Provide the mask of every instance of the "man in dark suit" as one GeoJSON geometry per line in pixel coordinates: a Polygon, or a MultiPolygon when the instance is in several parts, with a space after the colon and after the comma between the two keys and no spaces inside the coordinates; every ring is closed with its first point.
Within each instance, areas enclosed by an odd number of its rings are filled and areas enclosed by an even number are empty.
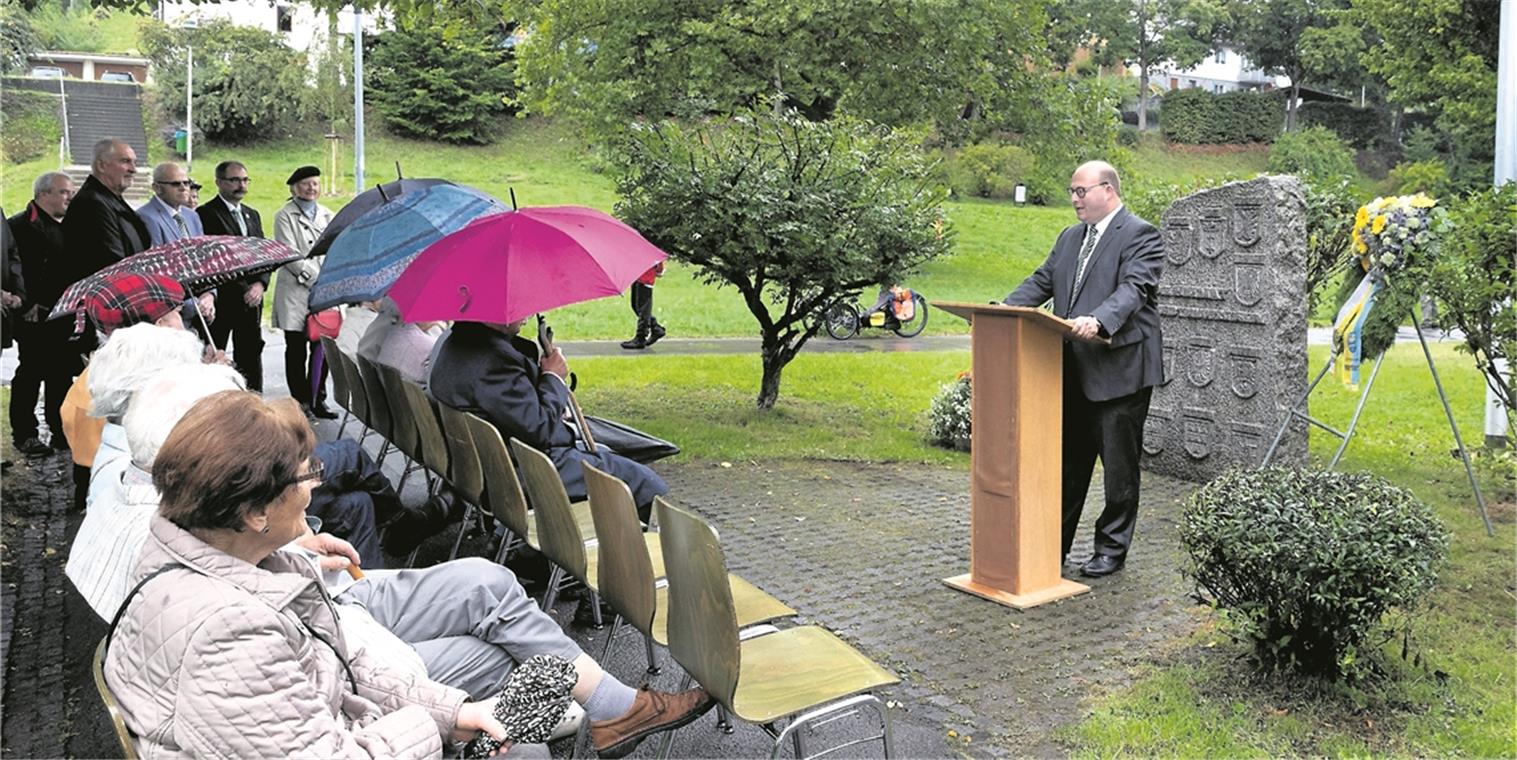
{"type": "Polygon", "coordinates": [[[149,247],[150,237],[146,226],[121,195],[131,186],[136,170],[136,153],[126,142],[113,138],[106,138],[95,144],[91,173],[73,199],[62,224],[65,248],[69,253],[59,274],[65,287],[70,284],[149,247]]]}
{"type": "Polygon", "coordinates": [[[641,518],[647,522],[654,497],[669,491],[663,480],[648,467],[599,447],[595,455],[576,447],[580,438],[564,419],[569,399],[567,362],[558,348],[539,360],[538,344],[519,336],[523,321],[507,325],[458,322],[441,342],[431,368],[427,392],[440,403],[477,414],[492,423],[508,441],[512,436],[547,454],[553,460],[570,498],[577,501],[587,496],[582,464],[586,462],[623,480],[632,492],[641,518]]]}
{"type": "Polygon", "coordinates": [[[62,172],[47,172],[34,182],[34,197],[22,211],[6,221],[15,241],[23,275],[29,286],[16,314],[15,335],[20,360],[13,378],[9,412],[13,443],[26,454],[47,454],[51,449],[40,441],[34,409],[40,393],[45,387],[44,417],[57,449],[65,447],[59,411],[73,378],[82,368],[79,354],[68,346],[75,326],[71,320],[46,320],[67,284],[58,276],[66,255],[62,221],[75,194],[72,181],[62,172]]]}
{"type": "Polygon", "coordinates": [[[1080,568],[1083,576],[1100,577],[1121,569],[1130,545],[1138,508],[1142,435],[1153,386],[1162,383],[1162,341],[1158,308],[1158,289],[1164,258],[1162,237],[1154,226],[1123,208],[1118,173],[1108,164],[1094,160],[1077,168],[1068,191],[1080,223],[1063,230],[1045,262],[1003,301],[1010,306],[1038,306],[1052,298],[1054,315],[1072,320],[1074,341],[1064,344],[1062,555],[1069,554],[1098,455],[1104,468],[1105,508],[1095,523],[1094,556],[1080,568]]]}
{"type": "MultiPolygon", "coordinates": [[[[211,339],[219,347],[232,349],[232,358],[236,367],[246,380],[249,389],[260,393],[263,388],[261,355],[264,345],[261,330],[261,316],[264,291],[271,276],[266,274],[226,284],[218,288],[215,309],[218,318],[210,326],[211,339]]],[[[195,208],[206,234],[264,237],[260,216],[257,211],[242,204],[250,181],[246,167],[238,161],[223,161],[215,167],[216,196],[195,208]]]]}

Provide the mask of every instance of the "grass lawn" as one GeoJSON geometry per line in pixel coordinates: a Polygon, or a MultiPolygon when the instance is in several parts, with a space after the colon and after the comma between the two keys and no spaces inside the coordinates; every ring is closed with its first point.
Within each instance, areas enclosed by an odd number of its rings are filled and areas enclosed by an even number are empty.
{"type": "Polygon", "coordinates": [[[1141,192],[1151,187],[1161,185],[1185,185],[1199,177],[1231,176],[1248,179],[1266,171],[1270,146],[1264,144],[1241,146],[1168,146],[1156,135],[1145,135],[1135,148],[1130,176],[1124,178],[1123,186],[1130,192],[1141,192]]]}
{"type": "MultiPolygon", "coordinates": [[[[1495,520],[1496,538],[1486,537],[1461,466],[1449,456],[1452,438],[1417,346],[1403,345],[1393,349],[1341,469],[1375,472],[1410,490],[1431,505],[1453,534],[1450,561],[1429,600],[1431,610],[1415,627],[1411,651],[1422,656],[1422,667],[1400,659],[1400,638],[1383,648],[1391,677],[1383,683],[1339,688],[1251,674],[1241,658],[1245,651],[1213,626],[1210,613],[1194,636],[1163,661],[1142,667],[1136,685],[1116,693],[1092,696],[1089,715],[1064,737],[1079,756],[1107,757],[1118,755],[1198,757],[1365,755],[1517,757],[1517,664],[1517,616],[1514,612],[1514,534],[1511,490],[1489,477],[1482,483],[1495,520]]],[[[1483,386],[1466,356],[1440,346],[1434,351],[1465,440],[1480,440],[1483,386]]],[[[1351,414],[1355,394],[1326,384],[1314,397],[1313,414],[1342,429],[1351,414]]],[[[1337,440],[1313,430],[1313,459],[1325,463],[1337,440]]],[[[1324,349],[1313,348],[1313,365],[1324,359],[1324,349]]]]}

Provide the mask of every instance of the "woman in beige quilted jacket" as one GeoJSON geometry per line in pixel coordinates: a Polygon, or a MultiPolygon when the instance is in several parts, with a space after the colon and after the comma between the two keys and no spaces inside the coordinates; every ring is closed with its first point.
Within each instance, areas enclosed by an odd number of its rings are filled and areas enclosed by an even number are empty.
{"type": "Polygon", "coordinates": [[[503,729],[492,715],[495,702],[467,702],[465,692],[396,669],[343,640],[335,607],[309,561],[278,550],[305,531],[304,512],[321,472],[311,456],[315,436],[294,401],[266,402],[253,393],[229,390],[200,400],[175,427],[154,461],[152,477],[163,498],[137,569],[137,579],[147,579],[127,601],[109,641],[104,672],[143,757],[438,757],[446,739],[468,740],[481,731],[503,739],[503,729]]]}

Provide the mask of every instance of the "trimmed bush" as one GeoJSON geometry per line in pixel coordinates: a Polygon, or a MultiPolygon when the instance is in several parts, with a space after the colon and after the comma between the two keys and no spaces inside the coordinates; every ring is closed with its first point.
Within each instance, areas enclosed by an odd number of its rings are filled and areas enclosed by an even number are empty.
{"type": "Polygon", "coordinates": [[[1355,169],[1353,152],[1334,132],[1319,126],[1314,126],[1281,135],[1271,148],[1267,166],[1269,172],[1295,175],[1310,183],[1330,185],[1352,177],[1355,169]]]}
{"type": "Polygon", "coordinates": [[[441,18],[424,18],[398,23],[396,28],[378,36],[372,56],[373,79],[371,92],[375,109],[389,129],[403,136],[454,143],[485,144],[495,140],[502,117],[514,112],[514,59],[510,50],[497,44],[495,29],[470,29],[468,34],[455,33],[441,18]]]}
{"type": "Polygon", "coordinates": [[[1385,111],[1374,108],[1359,108],[1349,103],[1312,101],[1303,103],[1298,107],[1298,119],[1301,126],[1321,126],[1331,130],[1355,148],[1369,149],[1394,144],[1390,115],[1385,111]]]}
{"type": "Polygon", "coordinates": [[[1449,537],[1430,509],[1408,492],[1372,475],[1276,468],[1227,473],[1193,493],[1183,511],[1180,536],[1189,557],[1187,572],[1221,612],[1224,626],[1234,636],[1253,645],[1256,657],[1266,667],[1333,679],[1358,676],[1373,661],[1384,614],[1393,609],[1409,610],[1434,584],[1448,549],[1449,537]]]}
{"type": "Polygon", "coordinates": [[[979,143],[962,148],[947,164],[948,184],[956,197],[980,197],[1006,199],[1013,198],[1015,185],[1019,182],[1027,182],[1035,162],[1026,149],[1014,145],[993,143],[979,143]]]}
{"type": "Polygon", "coordinates": [[[1233,144],[1269,142],[1278,135],[1284,122],[1284,101],[1280,92],[1235,91],[1216,94],[1197,88],[1170,91],[1162,97],[1162,109],[1165,114],[1162,132],[1167,141],[1188,144],[1233,144]]]}
{"type": "Polygon", "coordinates": [[[931,403],[929,411],[929,441],[935,445],[966,451],[970,449],[971,431],[971,407],[972,385],[970,376],[966,373],[954,381],[943,385],[931,403]]]}

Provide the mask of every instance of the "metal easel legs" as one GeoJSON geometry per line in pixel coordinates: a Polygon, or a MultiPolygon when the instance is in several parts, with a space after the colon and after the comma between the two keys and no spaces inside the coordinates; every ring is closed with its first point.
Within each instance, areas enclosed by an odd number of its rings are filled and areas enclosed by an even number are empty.
{"type": "MultiPolygon", "coordinates": [[[[1340,461],[1357,426],[1384,361],[1384,356],[1377,359],[1369,379],[1361,393],[1348,428],[1340,431],[1312,417],[1302,410],[1311,394],[1329,372],[1340,350],[1335,348],[1330,354],[1324,367],[1314,378],[1306,390],[1289,409],[1261,463],[1261,467],[1269,465],[1289,425],[1299,419],[1317,427],[1340,439],[1340,443],[1327,466],[1328,471],[1334,469],[1340,461]]],[[[1494,532],[1485,502],[1455,419],[1435,365],[1430,349],[1420,328],[1414,328],[1441,403],[1455,440],[1458,452],[1477,503],[1487,534],[1493,536],[1494,532]]],[[[1418,324],[1419,315],[1414,312],[1414,325],[1418,324]]]]}

